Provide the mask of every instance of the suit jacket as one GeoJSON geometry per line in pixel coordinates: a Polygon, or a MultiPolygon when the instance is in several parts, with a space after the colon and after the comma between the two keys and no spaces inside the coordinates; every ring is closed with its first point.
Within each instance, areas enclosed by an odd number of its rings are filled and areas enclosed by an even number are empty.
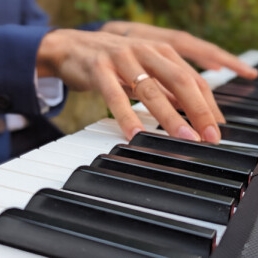
{"type": "MultiPolygon", "coordinates": [[[[0,163],[29,150],[62,136],[63,134],[44,117],[40,114],[40,110],[34,84],[34,78],[36,54],[42,38],[50,29],[48,25],[48,16],[42,11],[34,0],[2,0],[0,2],[0,163]],[[10,134],[1,124],[4,124],[4,114],[8,113],[16,113],[24,115],[30,120],[31,126],[25,130],[10,134]]],[[[78,29],[94,31],[100,29],[104,22],[94,22],[81,25],[78,29]]],[[[61,110],[64,105],[64,101],[55,107],[50,109],[50,113],[46,114],[47,117],[57,115],[61,110]]],[[[66,88],[64,87],[65,96],[66,94],[66,88]]]]}
{"type": "Polygon", "coordinates": [[[36,4],[35,0],[9,0],[5,1],[4,0],[0,1],[0,23],[1,25],[6,24],[10,24],[31,25],[38,25],[42,26],[43,25],[47,26],[49,21],[49,18],[47,14],[41,10],[39,6],[36,4]]]}
{"type": "MultiPolygon", "coordinates": [[[[34,80],[36,53],[42,38],[50,29],[47,25],[48,21],[48,17],[37,5],[34,0],[9,0],[0,2],[0,89],[0,115],[0,122],[2,126],[0,126],[0,163],[6,160],[10,157],[14,143],[9,132],[4,128],[4,114],[9,113],[16,113],[25,115],[33,120],[37,121],[40,116],[40,110],[35,91],[34,80]]],[[[37,146],[36,140],[34,141],[35,147],[37,146]]],[[[30,139],[25,140],[27,144],[30,139]]],[[[31,138],[35,138],[32,134],[31,138]]],[[[42,144],[43,142],[38,143],[42,144]]]]}

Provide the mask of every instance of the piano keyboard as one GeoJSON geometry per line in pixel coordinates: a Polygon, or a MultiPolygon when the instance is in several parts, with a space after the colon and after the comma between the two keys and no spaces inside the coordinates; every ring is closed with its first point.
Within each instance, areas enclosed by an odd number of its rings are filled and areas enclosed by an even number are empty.
{"type": "MultiPolygon", "coordinates": [[[[84,225],[86,219],[81,223],[93,234],[88,238],[83,237],[73,227],[73,223],[68,222],[69,212],[64,210],[67,221],[67,228],[61,230],[58,222],[52,225],[46,222],[45,231],[51,230],[55,227],[64,232],[71,230],[79,241],[73,244],[80,250],[71,256],[64,248],[62,255],[53,254],[47,256],[56,257],[103,257],[98,252],[103,247],[104,257],[113,257],[105,252],[128,257],[208,257],[213,250],[215,257],[227,229],[228,220],[232,221],[241,214],[241,204],[245,205],[246,196],[256,190],[245,190],[255,181],[258,145],[258,132],[248,120],[244,126],[237,123],[237,118],[230,113],[230,119],[235,122],[234,126],[221,125],[223,138],[219,147],[203,143],[197,144],[168,137],[165,131],[159,128],[158,122],[151,116],[141,102],[133,107],[149,133],[141,133],[128,144],[115,120],[106,118],[84,128],[85,129],[52,142],[1,165],[0,172],[0,242],[3,241],[2,232],[6,234],[8,230],[4,229],[4,225],[13,226],[14,231],[20,230],[27,241],[23,225],[24,220],[37,226],[44,222],[44,213],[51,213],[48,206],[60,205],[60,209],[64,209],[61,200],[65,200],[73,208],[80,210],[74,203],[79,203],[81,207],[97,205],[102,210],[116,210],[104,216],[100,211],[94,211],[97,215],[114,221],[115,231],[101,231],[110,223],[98,222],[102,229],[96,228],[92,217],[92,225],[84,225]],[[41,217],[33,214],[34,209],[42,210],[41,217]],[[186,249],[194,246],[198,249],[195,253],[186,249]],[[176,146],[169,156],[167,150],[171,146],[176,146]],[[184,250],[179,250],[180,242],[185,242],[184,250]],[[128,237],[117,231],[120,227],[122,232],[129,232],[128,237]],[[187,150],[192,150],[196,154],[191,157],[187,150]],[[36,223],[29,221],[34,215],[36,223]],[[173,169],[169,168],[169,164],[176,164],[173,169]],[[99,241],[102,233],[105,240],[99,241]],[[35,200],[41,200],[42,205],[38,204],[35,200]],[[186,208],[181,203],[185,203],[190,207],[186,208]],[[124,222],[128,223],[129,227],[124,227],[124,222]],[[192,203],[198,208],[192,209],[192,203]],[[27,213],[20,212],[26,208],[27,213]],[[115,244],[111,240],[118,240],[115,244]],[[83,246],[86,250],[80,251],[83,246]],[[154,205],[152,199],[157,201],[154,205]],[[166,140],[172,139],[173,143],[166,140]],[[142,231],[137,230],[138,226],[142,231]]],[[[203,77],[207,79],[214,91],[219,91],[219,86],[233,79],[237,75],[226,69],[218,72],[208,71],[203,73],[203,77]]],[[[28,243],[23,250],[1,244],[0,249],[0,257],[8,258],[17,257],[46,257],[38,254],[32,254],[28,243]]],[[[258,51],[250,51],[241,56],[244,61],[253,66],[258,65],[258,51]]],[[[20,239],[13,239],[15,246],[20,239]]],[[[51,211],[53,217],[56,211],[51,211]]],[[[11,234],[9,238],[15,238],[11,234]]]]}

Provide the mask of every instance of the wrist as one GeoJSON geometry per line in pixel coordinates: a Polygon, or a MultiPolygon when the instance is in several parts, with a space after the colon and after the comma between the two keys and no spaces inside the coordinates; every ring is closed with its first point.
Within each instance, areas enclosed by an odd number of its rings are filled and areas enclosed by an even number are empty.
{"type": "Polygon", "coordinates": [[[36,61],[37,72],[39,77],[55,77],[57,74],[58,64],[62,58],[64,51],[62,50],[64,50],[62,46],[62,32],[60,36],[59,30],[54,30],[49,32],[43,37],[43,38],[39,46],[37,54],[36,61]]]}

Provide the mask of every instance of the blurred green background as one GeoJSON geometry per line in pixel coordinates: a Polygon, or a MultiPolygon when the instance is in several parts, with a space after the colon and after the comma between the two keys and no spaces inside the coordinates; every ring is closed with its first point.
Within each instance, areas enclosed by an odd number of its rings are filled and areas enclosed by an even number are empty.
{"type": "MultiPolygon", "coordinates": [[[[86,0],[37,0],[42,8],[48,12],[51,18],[51,24],[63,27],[74,27],[78,25],[92,21],[117,19],[131,21],[135,21],[181,30],[187,31],[194,35],[217,44],[236,55],[249,49],[258,49],[258,0],[252,0],[157,0],[86,0]]],[[[107,109],[101,97],[97,92],[91,92],[87,93],[70,93],[66,107],[60,116],[53,120],[68,134],[79,129],[88,124],[98,120],[107,115],[107,109]]]]}

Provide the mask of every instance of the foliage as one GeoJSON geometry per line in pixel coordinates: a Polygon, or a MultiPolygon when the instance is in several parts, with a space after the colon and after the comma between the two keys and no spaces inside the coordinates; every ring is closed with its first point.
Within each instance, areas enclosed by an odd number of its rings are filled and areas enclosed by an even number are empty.
{"type": "Polygon", "coordinates": [[[169,27],[187,31],[197,36],[213,42],[234,53],[239,53],[251,48],[257,48],[258,30],[258,1],[254,0],[247,0],[243,1],[239,0],[163,0],[156,1],[146,0],[90,0],[75,0],[75,9],[83,13],[83,17],[87,17],[83,22],[95,20],[102,20],[119,19],[144,22],[164,27],[169,27]]]}

